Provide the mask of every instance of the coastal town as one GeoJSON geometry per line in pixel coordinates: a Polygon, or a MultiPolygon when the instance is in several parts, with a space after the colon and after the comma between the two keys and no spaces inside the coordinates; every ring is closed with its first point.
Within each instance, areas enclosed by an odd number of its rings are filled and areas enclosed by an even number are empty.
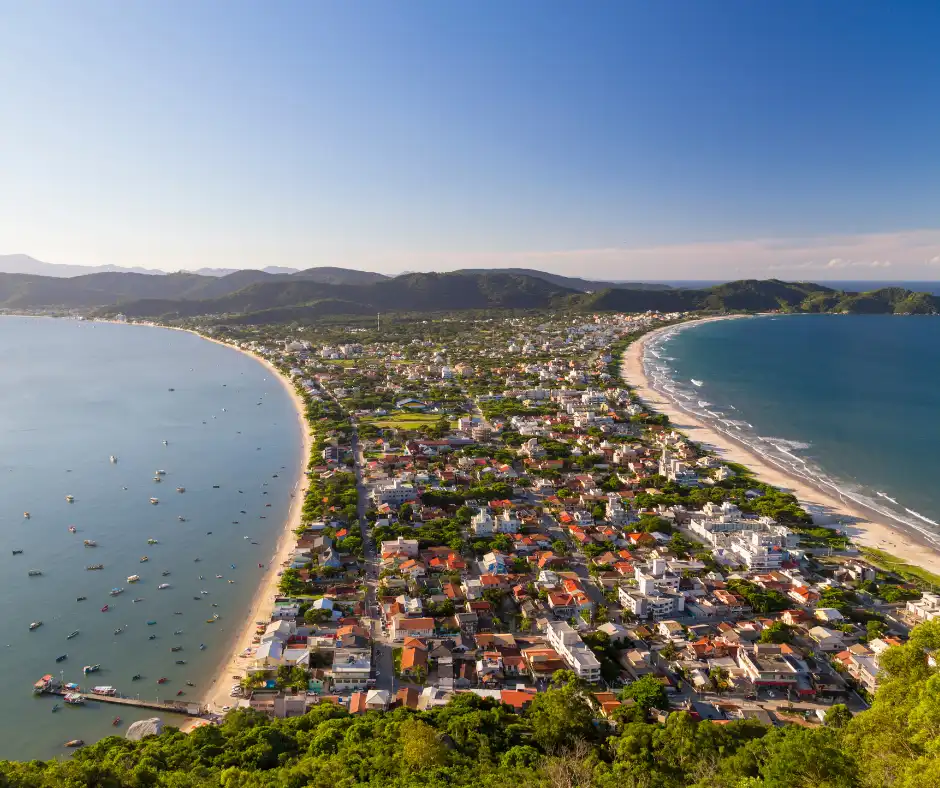
{"type": "Polygon", "coordinates": [[[700,721],[756,720],[768,725],[814,726],[867,709],[878,686],[881,655],[905,641],[913,625],[940,617],[940,601],[928,575],[891,570],[879,552],[856,548],[840,530],[815,524],[793,496],[758,481],[746,467],[722,460],[672,427],[668,417],[650,410],[620,375],[624,348],[648,331],[691,318],[687,313],[568,318],[539,316],[461,318],[310,327],[211,326],[197,330],[265,359],[287,377],[302,401],[312,440],[302,508],[276,575],[276,591],[260,599],[249,624],[250,637],[220,681],[231,687],[207,703],[212,716],[245,707],[276,717],[296,717],[323,703],[338,704],[353,714],[399,708],[431,710],[466,692],[524,711],[548,688],[571,683],[590,697],[596,722],[613,726],[681,711],[700,721]]]}

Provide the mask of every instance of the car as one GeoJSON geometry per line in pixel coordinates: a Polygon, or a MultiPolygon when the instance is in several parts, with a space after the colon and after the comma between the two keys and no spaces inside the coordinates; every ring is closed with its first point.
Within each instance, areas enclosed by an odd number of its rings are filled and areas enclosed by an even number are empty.
{"type": "Polygon", "coordinates": [[[776,694],[772,691],[768,691],[767,694],[769,698],[775,698],[776,696],[776,694]]]}
{"type": "Polygon", "coordinates": [[[232,707],[233,706],[227,705],[226,705],[222,707],[222,711],[223,713],[226,712],[231,711],[232,707]]]}

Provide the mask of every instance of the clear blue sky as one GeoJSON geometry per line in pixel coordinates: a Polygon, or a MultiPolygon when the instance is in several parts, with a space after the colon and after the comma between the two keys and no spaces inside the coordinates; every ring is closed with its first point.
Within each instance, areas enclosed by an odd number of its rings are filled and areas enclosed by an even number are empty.
{"type": "Polygon", "coordinates": [[[764,276],[851,278],[936,278],[940,264],[940,3],[818,2],[517,2],[207,1],[28,3],[0,0],[0,253],[23,252],[51,262],[128,265],[166,268],[344,265],[388,271],[512,265],[618,278],[764,276]]]}

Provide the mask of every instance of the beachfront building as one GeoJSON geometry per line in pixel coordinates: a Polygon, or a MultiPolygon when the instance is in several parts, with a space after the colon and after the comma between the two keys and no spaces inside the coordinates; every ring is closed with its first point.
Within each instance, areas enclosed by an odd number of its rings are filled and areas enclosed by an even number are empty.
{"type": "Polygon", "coordinates": [[[579,634],[565,621],[548,621],[546,632],[549,644],[576,674],[580,678],[592,683],[600,680],[600,663],[597,658],[583,642],[579,634]]]}
{"type": "Polygon", "coordinates": [[[929,621],[940,618],[940,595],[929,592],[925,592],[920,599],[906,602],[906,613],[916,621],[929,621]]]}
{"type": "Polygon", "coordinates": [[[337,692],[345,692],[361,690],[366,688],[371,674],[371,650],[367,648],[337,648],[334,653],[332,672],[333,689],[337,692]]]}
{"type": "Polygon", "coordinates": [[[670,481],[686,487],[693,487],[699,485],[699,480],[693,466],[671,455],[664,446],[659,463],[659,474],[670,481]]]}
{"type": "Polygon", "coordinates": [[[372,491],[371,495],[374,502],[378,505],[386,504],[394,507],[398,507],[407,502],[412,502],[416,500],[418,496],[417,491],[413,485],[399,480],[395,480],[390,483],[376,486],[372,491]]]}

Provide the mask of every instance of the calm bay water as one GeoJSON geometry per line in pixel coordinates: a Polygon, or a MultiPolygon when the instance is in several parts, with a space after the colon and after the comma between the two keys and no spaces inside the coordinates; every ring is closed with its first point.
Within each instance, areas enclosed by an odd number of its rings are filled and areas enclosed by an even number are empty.
{"type": "MultiPolygon", "coordinates": [[[[190,700],[199,700],[244,620],[262,570],[272,556],[286,517],[302,456],[297,417],[287,392],[268,370],[245,355],[182,332],[154,328],[38,318],[0,317],[0,617],[6,630],[0,642],[0,667],[5,695],[0,706],[0,758],[48,757],[63,752],[62,743],[72,737],[93,741],[155,713],[98,704],[50,712],[57,698],[32,696],[31,684],[45,672],[89,686],[110,684],[123,693],[154,699],[174,698],[181,688],[190,700]],[[82,676],[85,664],[101,664],[99,673],[82,676]],[[157,469],[167,471],[161,483],[152,481],[157,469]],[[110,725],[116,713],[124,719],[120,727],[110,725]],[[87,571],[85,566],[101,563],[103,571],[87,571]],[[43,626],[30,632],[29,623],[42,620],[43,626]],[[111,588],[126,589],[118,597],[109,596],[111,588]],[[134,573],[142,577],[138,584],[126,582],[134,573]],[[97,547],[83,547],[85,539],[97,541],[97,547]]],[[[171,725],[180,721],[160,714],[171,725]]]]}
{"type": "Polygon", "coordinates": [[[679,402],[684,408],[793,472],[831,488],[901,524],[917,529],[926,538],[940,546],[940,500],[935,493],[940,461],[940,319],[926,317],[802,315],[743,319],[695,324],[667,333],[649,344],[645,363],[657,386],[679,402]]]}

